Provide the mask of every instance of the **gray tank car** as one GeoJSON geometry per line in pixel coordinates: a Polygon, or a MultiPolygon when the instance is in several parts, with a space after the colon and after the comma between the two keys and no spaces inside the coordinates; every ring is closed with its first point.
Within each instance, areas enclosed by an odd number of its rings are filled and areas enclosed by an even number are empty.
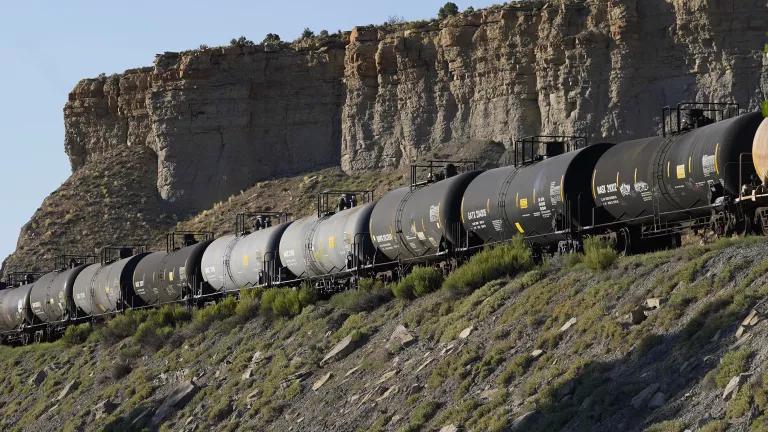
{"type": "Polygon", "coordinates": [[[202,275],[204,279],[214,290],[223,292],[264,285],[274,276],[278,276],[282,266],[279,253],[279,246],[280,238],[291,223],[285,223],[276,226],[265,228],[243,236],[227,235],[219,238],[212,242],[205,251],[201,261],[202,275]]]}
{"type": "Polygon", "coordinates": [[[279,250],[282,263],[295,277],[310,277],[342,273],[349,270],[354,262],[363,263],[371,259],[375,251],[371,242],[368,229],[371,214],[375,203],[369,203],[347,209],[319,218],[315,215],[297,220],[286,229],[280,240],[279,250]]]}
{"type": "Polygon", "coordinates": [[[163,252],[155,252],[148,255],[139,262],[133,274],[133,289],[137,296],[147,305],[155,305],[178,301],[199,288],[203,289],[200,294],[210,291],[207,283],[203,278],[201,270],[201,261],[204,252],[211,242],[205,241],[167,253],[163,252]]]}
{"type": "Polygon", "coordinates": [[[370,234],[374,246],[391,260],[408,260],[439,253],[459,242],[463,230],[460,219],[460,208],[461,198],[468,185],[481,172],[473,171],[456,175],[414,190],[409,187],[399,188],[384,195],[376,204],[370,217],[370,234]]]}

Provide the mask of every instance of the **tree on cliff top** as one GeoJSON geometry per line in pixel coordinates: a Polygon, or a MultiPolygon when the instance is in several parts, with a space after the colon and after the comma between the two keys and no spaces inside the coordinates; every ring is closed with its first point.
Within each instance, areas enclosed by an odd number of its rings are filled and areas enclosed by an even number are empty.
{"type": "Polygon", "coordinates": [[[262,44],[272,44],[279,43],[281,40],[279,35],[278,34],[268,33],[265,37],[262,42],[262,44]]]}
{"type": "Polygon", "coordinates": [[[301,39],[309,39],[314,37],[315,35],[313,31],[310,28],[306,27],[303,31],[301,37],[301,39]]]}
{"type": "Polygon", "coordinates": [[[240,36],[240,37],[235,39],[235,38],[231,39],[230,44],[232,46],[242,47],[251,46],[255,46],[254,42],[248,39],[244,36],[240,36]]]}
{"type": "Polygon", "coordinates": [[[458,6],[452,2],[448,2],[438,10],[438,18],[442,20],[443,19],[449,16],[453,16],[459,13],[458,6]]]}

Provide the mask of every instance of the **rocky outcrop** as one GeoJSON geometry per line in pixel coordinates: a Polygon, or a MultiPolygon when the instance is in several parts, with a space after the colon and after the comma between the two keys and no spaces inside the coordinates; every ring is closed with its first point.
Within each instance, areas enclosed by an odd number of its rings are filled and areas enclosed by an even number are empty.
{"type": "Polygon", "coordinates": [[[340,116],[342,99],[341,75],[343,68],[343,49],[330,45],[313,50],[269,49],[260,46],[226,47],[177,53],[167,53],[157,56],[154,67],[128,71],[124,74],[83,80],[75,87],[65,108],[66,148],[74,171],[115,147],[142,145],[152,148],[157,154],[157,189],[162,199],[180,213],[201,210],[265,178],[296,173],[339,164],[340,116]]]}
{"type": "Polygon", "coordinates": [[[408,25],[395,30],[356,28],[346,52],[345,82],[347,94],[342,115],[342,167],[347,171],[400,166],[442,144],[470,139],[483,139],[509,143],[522,136],[533,134],[579,134],[592,139],[620,139],[655,134],[662,106],[690,100],[739,102],[743,108],[755,108],[768,92],[768,65],[762,52],[768,16],[765,0],[726,1],[722,0],[640,0],[572,1],[555,2],[537,1],[514,3],[419,26],[408,25]]]}
{"type": "Polygon", "coordinates": [[[140,147],[122,147],[108,151],[103,156],[74,173],[62,186],[47,197],[28,223],[21,230],[16,251],[3,262],[3,271],[50,271],[57,254],[96,254],[103,245],[152,245],[161,233],[176,225],[176,219],[165,207],[156,190],[156,158],[151,148],[140,147]]]}

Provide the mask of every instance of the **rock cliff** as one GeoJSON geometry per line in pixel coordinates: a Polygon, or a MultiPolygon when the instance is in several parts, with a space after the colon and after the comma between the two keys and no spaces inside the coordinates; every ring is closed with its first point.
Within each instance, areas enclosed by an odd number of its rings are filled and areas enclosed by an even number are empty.
{"type": "Polygon", "coordinates": [[[594,139],[620,139],[655,134],[662,106],[690,100],[739,102],[743,108],[755,108],[768,91],[768,64],[761,52],[765,37],[768,8],[763,0],[730,1],[716,0],[602,0],[598,1],[529,2],[455,16],[444,21],[405,26],[395,29],[360,28],[353,31],[346,52],[346,97],[342,117],[342,167],[348,171],[397,166],[417,157],[425,149],[468,138],[493,140],[506,143],[530,134],[579,134],[594,139]]]}
{"type": "Polygon", "coordinates": [[[339,120],[342,90],[340,78],[343,69],[344,49],[327,46],[315,50],[267,49],[262,46],[235,46],[158,55],[154,67],[128,71],[121,75],[82,80],[74,89],[64,110],[66,127],[65,146],[74,171],[114,147],[142,145],[152,148],[157,154],[157,189],[162,199],[181,212],[201,210],[265,178],[296,173],[326,166],[338,165],[341,128],[339,120]]]}

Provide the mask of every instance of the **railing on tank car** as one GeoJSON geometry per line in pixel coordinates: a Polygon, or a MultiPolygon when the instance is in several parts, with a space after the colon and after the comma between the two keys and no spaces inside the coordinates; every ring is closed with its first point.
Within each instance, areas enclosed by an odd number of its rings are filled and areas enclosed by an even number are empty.
{"type": "Polygon", "coordinates": [[[412,164],[411,163],[410,181],[410,187],[411,191],[427,185],[453,176],[458,174],[476,170],[478,162],[474,160],[469,160],[457,159],[455,160],[429,160],[412,164]]]}
{"type": "Polygon", "coordinates": [[[373,190],[326,190],[318,193],[317,198],[317,214],[318,218],[333,214],[339,211],[352,208],[358,205],[373,202],[373,190]],[[340,197],[334,206],[331,200],[331,197],[340,197]]]}
{"type": "Polygon", "coordinates": [[[256,211],[252,212],[241,212],[236,215],[235,230],[235,235],[240,236],[247,235],[254,231],[256,231],[284,223],[287,223],[292,215],[291,213],[272,211],[256,211]],[[250,228],[247,226],[250,220],[250,228]]]}
{"type": "Polygon", "coordinates": [[[662,136],[675,135],[682,133],[723,120],[733,117],[740,114],[740,108],[738,103],[734,103],[720,102],[716,103],[708,102],[682,102],[674,106],[666,106],[662,108],[662,136]]]}
{"type": "Polygon", "coordinates": [[[588,145],[587,137],[575,135],[536,135],[521,138],[515,141],[512,146],[512,155],[508,154],[503,162],[503,165],[512,165],[516,167],[520,167],[532,164],[548,158],[580,149],[588,145]]]}
{"type": "Polygon", "coordinates": [[[184,247],[190,246],[201,242],[210,241],[214,239],[213,233],[209,231],[174,231],[166,234],[166,252],[169,253],[180,249],[184,247]],[[180,242],[176,243],[178,239],[180,242]]]}

